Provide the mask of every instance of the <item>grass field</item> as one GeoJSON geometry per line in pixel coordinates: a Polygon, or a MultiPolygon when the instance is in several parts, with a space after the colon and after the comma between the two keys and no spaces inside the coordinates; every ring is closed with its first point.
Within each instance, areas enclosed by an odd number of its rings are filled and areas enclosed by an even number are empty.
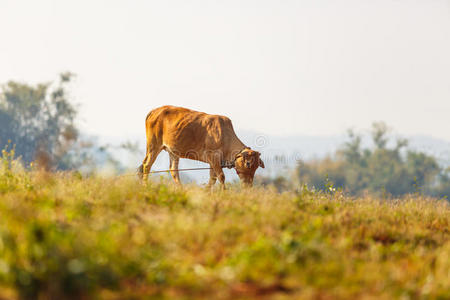
{"type": "Polygon", "coordinates": [[[246,192],[233,188],[223,192],[217,191],[212,194],[197,186],[178,188],[157,180],[144,187],[133,178],[83,178],[76,174],[50,174],[35,172],[9,171],[3,167],[0,180],[0,299],[26,298],[31,299],[192,299],[246,299],[251,298],[296,299],[450,299],[450,207],[448,201],[412,196],[399,199],[350,198],[338,192],[320,193],[306,189],[296,192],[280,194],[270,189],[255,188],[246,192]]]}

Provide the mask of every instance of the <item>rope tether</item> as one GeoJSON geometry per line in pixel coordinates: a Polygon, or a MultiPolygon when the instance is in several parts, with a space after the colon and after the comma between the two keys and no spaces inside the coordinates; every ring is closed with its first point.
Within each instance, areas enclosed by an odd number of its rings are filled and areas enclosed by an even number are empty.
{"type": "Polygon", "coordinates": [[[210,167],[206,167],[202,168],[194,168],[178,169],[161,170],[155,171],[151,171],[147,173],[149,174],[162,173],[166,172],[175,171],[182,171],[199,170],[208,170],[213,169],[210,167]]]}

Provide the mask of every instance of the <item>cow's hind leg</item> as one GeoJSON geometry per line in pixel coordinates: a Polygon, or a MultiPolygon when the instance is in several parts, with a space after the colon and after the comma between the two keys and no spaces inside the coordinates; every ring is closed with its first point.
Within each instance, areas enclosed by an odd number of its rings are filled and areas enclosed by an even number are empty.
{"type": "Polygon", "coordinates": [[[181,185],[178,168],[179,168],[179,157],[172,153],[169,153],[170,161],[170,171],[171,175],[175,182],[177,184],[181,185]]]}
{"type": "Polygon", "coordinates": [[[150,173],[151,168],[157,157],[162,150],[161,148],[152,147],[147,153],[142,165],[142,179],[144,183],[147,183],[148,177],[149,171],[150,173]]]}
{"type": "Polygon", "coordinates": [[[217,178],[217,176],[214,170],[212,168],[210,171],[210,176],[209,181],[207,185],[207,188],[211,188],[212,190],[212,188],[216,182],[217,178]]]}

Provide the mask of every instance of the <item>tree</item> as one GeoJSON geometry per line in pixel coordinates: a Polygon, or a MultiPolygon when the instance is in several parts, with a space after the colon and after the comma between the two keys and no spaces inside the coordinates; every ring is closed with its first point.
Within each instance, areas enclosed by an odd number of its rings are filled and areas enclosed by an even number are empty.
{"type": "Polygon", "coordinates": [[[35,86],[11,81],[2,87],[2,92],[0,96],[0,147],[10,142],[16,146],[16,152],[26,164],[36,160],[45,168],[51,168],[66,169],[71,167],[70,160],[65,156],[78,138],[78,131],[75,125],[75,119],[77,115],[77,108],[69,101],[67,87],[74,75],[68,72],[60,75],[59,79],[55,84],[49,83],[39,84],[35,86]]]}
{"type": "Polygon", "coordinates": [[[387,134],[389,130],[388,126],[383,122],[376,122],[372,124],[372,137],[375,144],[378,149],[383,149],[385,148],[388,141],[387,134]]]}
{"type": "Polygon", "coordinates": [[[343,188],[352,194],[356,195],[366,192],[377,194],[388,194],[397,196],[409,193],[420,192],[442,197],[450,194],[450,181],[449,171],[442,170],[435,158],[423,153],[409,150],[405,153],[404,149],[409,142],[404,139],[397,139],[395,147],[389,147],[388,125],[380,122],[373,124],[371,136],[375,147],[362,149],[362,137],[351,130],[348,133],[349,139],[337,153],[335,157],[328,157],[324,159],[307,162],[301,162],[297,167],[298,177],[301,183],[306,183],[320,189],[325,189],[327,180],[333,183],[335,187],[343,188]]]}

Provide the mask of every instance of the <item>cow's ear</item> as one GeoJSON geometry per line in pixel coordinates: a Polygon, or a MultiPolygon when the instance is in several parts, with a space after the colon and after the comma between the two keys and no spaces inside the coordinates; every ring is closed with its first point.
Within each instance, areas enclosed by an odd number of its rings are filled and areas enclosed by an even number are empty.
{"type": "Polygon", "coordinates": [[[261,168],[265,168],[264,162],[260,159],[262,158],[259,158],[259,165],[261,168]]]}

